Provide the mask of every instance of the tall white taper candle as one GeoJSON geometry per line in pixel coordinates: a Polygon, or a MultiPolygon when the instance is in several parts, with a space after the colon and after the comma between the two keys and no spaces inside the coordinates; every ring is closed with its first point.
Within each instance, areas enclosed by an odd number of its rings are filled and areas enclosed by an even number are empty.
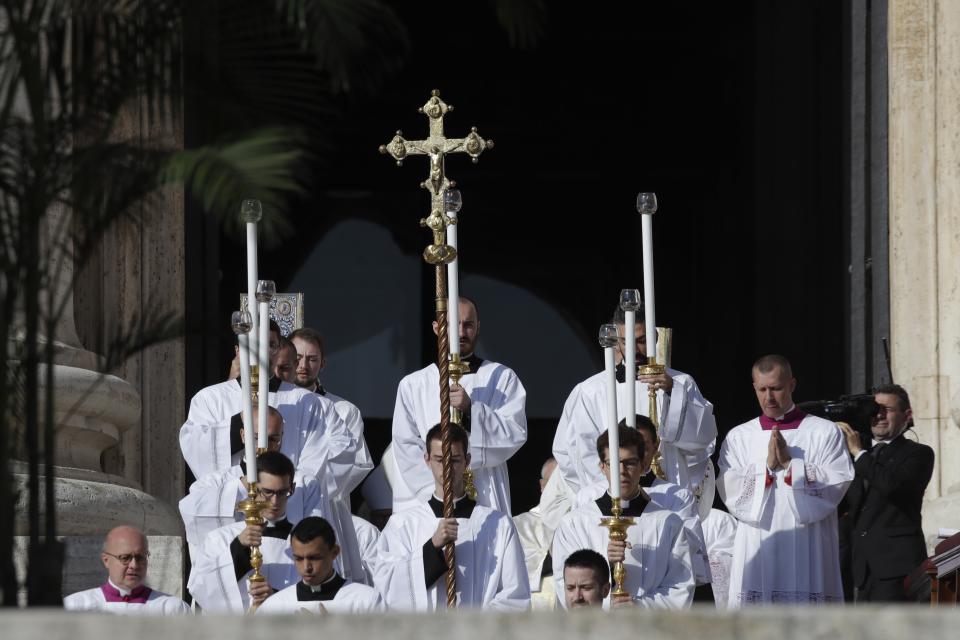
{"type": "Polygon", "coordinates": [[[626,403],[625,418],[627,426],[636,429],[636,374],[637,370],[636,355],[636,337],[635,333],[636,317],[636,312],[632,310],[624,311],[625,319],[625,351],[624,355],[626,403]]]}
{"type": "Polygon", "coordinates": [[[242,415],[245,445],[245,458],[247,470],[247,482],[257,482],[256,457],[256,439],[253,426],[250,369],[249,335],[244,333],[238,335],[240,358],[240,374],[242,394],[242,415]]]}
{"type": "Polygon", "coordinates": [[[607,418],[609,445],[609,451],[610,495],[613,500],[620,500],[620,474],[619,441],[616,383],[616,368],[614,347],[604,347],[607,395],[607,418]]]}
{"type": "Polygon", "coordinates": [[[257,363],[259,351],[259,322],[256,297],[256,291],[258,279],[257,234],[257,223],[248,221],[246,225],[247,247],[247,309],[251,315],[252,325],[249,341],[250,353],[254,354],[253,361],[257,363]]]}
{"type": "Polygon", "coordinates": [[[270,376],[269,355],[269,302],[258,302],[259,308],[259,366],[258,419],[257,447],[264,450],[267,446],[268,438],[267,428],[269,381],[270,376]]]}
{"type": "Polygon", "coordinates": [[[642,214],[642,236],[643,254],[645,325],[646,347],[647,358],[656,356],[656,330],[655,307],[654,278],[652,214],[642,214]]]}

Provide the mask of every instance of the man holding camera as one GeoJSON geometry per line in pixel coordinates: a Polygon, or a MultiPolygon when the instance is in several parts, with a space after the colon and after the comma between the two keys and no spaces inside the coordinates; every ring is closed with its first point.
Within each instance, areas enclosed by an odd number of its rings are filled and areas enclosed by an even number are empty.
{"type": "Polygon", "coordinates": [[[905,438],[903,434],[910,425],[912,413],[908,394],[901,386],[892,384],[879,387],[874,394],[876,409],[870,423],[872,439],[868,442],[847,423],[838,423],[845,436],[847,448],[854,460],[855,478],[849,489],[846,499],[849,509],[844,517],[849,525],[855,602],[893,602],[907,600],[902,581],[927,557],[921,522],[921,506],[925,490],[931,478],[934,464],[934,451],[929,447],[905,438]]]}

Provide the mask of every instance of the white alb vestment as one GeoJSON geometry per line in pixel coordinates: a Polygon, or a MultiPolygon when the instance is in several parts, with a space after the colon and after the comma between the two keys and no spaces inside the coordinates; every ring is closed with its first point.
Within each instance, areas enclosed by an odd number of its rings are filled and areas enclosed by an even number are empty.
{"type": "MultiPolygon", "coordinates": [[[[712,453],[717,435],[717,428],[712,404],[703,397],[691,376],[671,369],[666,370],[673,380],[673,386],[669,396],[662,389],[657,392],[660,446],[666,478],[671,482],[685,488],[689,486],[689,467],[701,467],[712,453]]],[[[605,484],[606,480],[600,471],[596,445],[598,437],[607,430],[606,373],[600,372],[577,385],[566,399],[553,444],[553,453],[568,485],[576,493],[585,488],[605,484]]],[[[637,414],[649,415],[647,385],[637,380],[634,385],[637,414]]],[[[617,422],[625,417],[628,388],[625,383],[617,382],[617,422]]]]}
{"type": "MultiPolygon", "coordinates": [[[[360,560],[363,571],[366,578],[363,583],[373,587],[372,561],[376,553],[376,549],[380,536],[380,531],[376,526],[358,516],[352,516],[353,527],[356,537],[360,560]]],[[[343,553],[341,544],[341,556],[343,553]]]]}
{"type": "MultiPolygon", "coordinates": [[[[283,438],[281,450],[294,464],[298,476],[316,474],[321,468],[326,472],[321,479],[325,484],[324,491],[332,499],[336,499],[346,491],[350,480],[359,472],[355,468],[362,441],[356,438],[338,414],[334,402],[322,396],[282,381],[275,391],[269,392],[268,403],[277,409],[284,421],[283,438]]],[[[232,420],[241,413],[242,400],[240,386],[236,379],[203,388],[192,398],[187,420],[181,428],[179,438],[182,453],[195,478],[200,478],[208,473],[227,470],[232,464],[232,449],[237,443],[231,440],[232,420]]]]}
{"type": "MultiPolygon", "coordinates": [[[[627,529],[627,540],[633,547],[626,549],[625,560],[626,575],[624,586],[637,605],[644,608],[682,609],[691,605],[695,587],[692,559],[683,521],[677,513],[657,507],[653,502],[648,502],[639,515],[633,515],[635,523],[627,529]]],[[[568,514],[554,535],[553,556],[555,585],[562,605],[566,607],[564,595],[563,567],[568,555],[580,549],[592,549],[606,558],[610,532],[599,524],[603,515],[597,502],[582,504],[568,514]]],[[[625,514],[630,512],[629,502],[622,500],[625,514]]],[[[604,607],[610,606],[608,597],[604,607]]]]}
{"type": "Polygon", "coordinates": [[[531,603],[533,609],[555,609],[557,599],[552,575],[543,576],[543,568],[551,548],[554,532],[545,525],[538,504],[529,511],[513,517],[514,524],[523,550],[529,585],[531,590],[531,603]]]}
{"type": "MultiPolygon", "coordinates": [[[[460,607],[496,610],[525,610],[530,608],[530,593],[523,553],[511,517],[477,504],[468,518],[458,517],[458,538],[455,544],[457,571],[456,583],[457,599],[460,607]]],[[[424,502],[392,515],[381,535],[373,568],[376,586],[388,609],[415,611],[433,611],[447,607],[445,573],[428,586],[424,569],[424,553],[437,553],[431,541],[440,521],[428,503],[424,502]]]]}
{"type": "Polygon", "coordinates": [[[728,513],[717,509],[711,509],[707,517],[702,520],[702,528],[709,558],[712,581],[712,590],[717,608],[726,608],[728,600],[730,573],[732,562],[737,523],[736,519],[728,513]]]}
{"type": "Polygon", "coordinates": [[[721,447],[717,488],[729,511],[738,521],[730,580],[729,607],[758,603],[795,603],[814,604],[843,601],[838,551],[837,506],[855,474],[840,429],[832,422],[807,414],[797,428],[781,430],[792,459],[788,467],[769,475],[766,465],[770,435],[756,418],[731,430],[721,447]]]}
{"type": "Polygon", "coordinates": [[[346,581],[336,592],[331,600],[310,600],[302,601],[298,599],[298,583],[284,589],[268,597],[256,611],[257,615],[285,614],[306,612],[318,614],[338,613],[356,614],[383,611],[382,601],[379,594],[370,586],[350,581],[346,581]]]}
{"type": "MultiPolygon", "coordinates": [[[[242,514],[236,510],[237,503],[247,498],[248,493],[242,482],[243,472],[240,466],[236,465],[224,472],[209,473],[193,483],[187,496],[180,501],[179,507],[184,524],[191,560],[195,562],[199,549],[210,532],[225,525],[243,520],[242,514]]],[[[293,526],[306,516],[319,516],[327,520],[333,528],[342,553],[335,562],[336,569],[348,578],[362,583],[371,584],[363,556],[363,549],[354,526],[355,519],[348,514],[346,521],[339,516],[340,512],[323,492],[325,483],[318,479],[324,475],[322,470],[315,474],[297,478],[294,494],[287,500],[286,517],[293,526]]]]}
{"type": "MultiPolygon", "coordinates": [[[[461,378],[460,385],[469,395],[471,402],[469,426],[470,467],[474,472],[478,503],[506,514],[511,514],[509,479],[506,462],[527,440],[527,423],[525,413],[526,392],[516,374],[506,366],[495,362],[483,361],[478,370],[461,378]]],[[[397,472],[397,481],[393,488],[395,512],[427,500],[434,490],[434,479],[424,461],[426,435],[431,428],[440,422],[439,371],[434,363],[405,377],[399,383],[392,428],[393,450],[397,472]]]]}
{"type": "Polygon", "coordinates": [[[97,587],[72,594],[64,598],[64,608],[69,611],[99,611],[123,615],[151,615],[158,616],[181,615],[188,615],[192,613],[189,605],[179,598],[154,590],[150,594],[145,603],[115,602],[108,602],[101,587],[97,587]]]}
{"type": "MultiPolygon", "coordinates": [[[[230,545],[246,527],[245,523],[239,522],[226,525],[208,534],[199,552],[188,582],[188,589],[203,610],[214,613],[243,613],[249,609],[248,581],[251,571],[247,571],[238,581],[230,545]]],[[[263,559],[260,571],[273,589],[280,590],[296,583],[300,578],[295,568],[288,539],[271,537],[263,535],[260,549],[263,559]]]]}

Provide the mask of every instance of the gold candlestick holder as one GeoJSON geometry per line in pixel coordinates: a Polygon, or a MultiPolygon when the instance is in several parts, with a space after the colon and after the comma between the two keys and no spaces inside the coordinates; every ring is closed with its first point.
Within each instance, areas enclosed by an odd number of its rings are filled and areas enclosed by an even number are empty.
{"type": "MultiPolygon", "coordinates": [[[[612,517],[603,517],[600,522],[601,526],[608,528],[610,541],[625,541],[627,536],[627,529],[636,522],[632,517],[623,517],[619,498],[613,502],[612,517]]],[[[624,587],[626,575],[626,569],[623,561],[613,563],[612,570],[614,587],[611,593],[611,598],[629,594],[624,587]]]]}
{"type": "Polygon", "coordinates": [[[250,364],[250,382],[251,398],[254,406],[256,406],[258,401],[259,381],[259,366],[255,364],[250,364]]]}
{"type": "MultiPolygon", "coordinates": [[[[657,430],[657,440],[660,440],[659,428],[660,422],[658,417],[656,391],[651,385],[647,385],[648,393],[648,416],[657,430]]],[[[642,376],[656,376],[665,374],[666,370],[666,366],[657,363],[655,356],[649,356],[647,364],[638,366],[638,374],[642,376]]],[[[658,447],[651,464],[651,469],[658,478],[665,481],[666,477],[663,467],[662,456],[658,447]]]]}
{"type": "MultiPolygon", "coordinates": [[[[465,373],[469,372],[469,364],[465,362],[461,361],[459,354],[451,354],[449,366],[449,376],[453,383],[459,385],[459,381],[465,373]]],[[[468,468],[464,471],[465,491],[468,497],[472,500],[476,500],[478,494],[475,483],[475,476],[472,469],[468,468]]],[[[456,424],[462,426],[463,419],[462,412],[458,409],[451,407],[451,421],[456,424]]]]}
{"type": "MultiPolygon", "coordinates": [[[[249,483],[248,490],[248,498],[236,504],[236,510],[244,514],[244,521],[249,526],[262,526],[264,522],[262,512],[270,508],[270,503],[257,499],[257,483],[249,483]]],[[[263,562],[259,544],[250,548],[250,561],[253,572],[249,579],[250,583],[261,583],[267,579],[259,572],[263,562]]],[[[252,605],[249,612],[254,612],[258,606],[252,605]]]]}

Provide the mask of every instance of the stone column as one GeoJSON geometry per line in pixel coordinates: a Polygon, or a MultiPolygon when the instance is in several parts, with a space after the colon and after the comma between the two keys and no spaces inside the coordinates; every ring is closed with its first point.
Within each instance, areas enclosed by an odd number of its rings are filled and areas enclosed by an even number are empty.
{"type": "Polygon", "coordinates": [[[938,527],[960,528],[960,331],[960,109],[960,4],[951,0],[889,0],[889,108],[890,284],[893,377],[910,392],[919,440],[933,447],[938,458],[924,508],[924,528],[929,542],[935,537],[938,527]]]}

